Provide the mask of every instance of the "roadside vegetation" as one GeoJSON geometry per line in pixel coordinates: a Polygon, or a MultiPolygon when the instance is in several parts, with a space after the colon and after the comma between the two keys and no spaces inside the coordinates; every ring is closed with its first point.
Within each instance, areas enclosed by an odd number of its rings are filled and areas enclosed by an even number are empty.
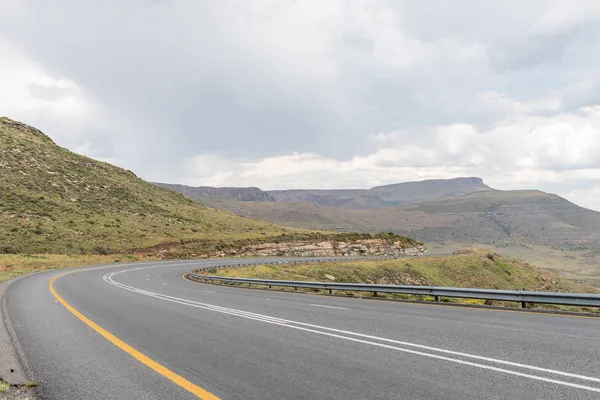
{"type": "Polygon", "coordinates": [[[24,385],[10,385],[4,381],[0,380],[0,400],[24,400],[37,399],[35,388],[37,387],[37,383],[33,382],[29,382],[24,385]]]}
{"type": "Polygon", "coordinates": [[[56,269],[109,263],[139,261],[151,259],[151,257],[145,257],[126,255],[121,256],[117,255],[71,255],[49,254],[29,255],[31,254],[0,254],[0,282],[6,281],[11,279],[28,273],[56,269]]]}
{"type": "MultiPolygon", "coordinates": [[[[600,293],[600,289],[572,282],[554,273],[540,269],[530,264],[483,250],[469,249],[447,257],[429,257],[366,261],[323,262],[311,264],[270,264],[205,271],[204,273],[222,276],[268,279],[360,283],[459,287],[560,292],[589,293],[600,293]]],[[[481,305],[516,306],[516,303],[467,299],[441,298],[445,302],[481,305]]],[[[380,293],[378,296],[399,299],[412,299],[433,301],[433,297],[380,293]]],[[[539,305],[540,307],[565,310],[594,311],[599,310],[571,307],[539,305]]],[[[355,296],[372,296],[372,293],[357,292],[349,294],[355,296]]]]}

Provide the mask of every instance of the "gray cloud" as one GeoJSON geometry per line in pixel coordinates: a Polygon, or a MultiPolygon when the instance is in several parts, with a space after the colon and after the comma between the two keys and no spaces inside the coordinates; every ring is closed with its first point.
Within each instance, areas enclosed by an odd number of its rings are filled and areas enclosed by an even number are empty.
{"type": "Polygon", "coordinates": [[[56,85],[43,85],[35,83],[28,83],[27,88],[33,96],[41,99],[51,101],[55,100],[72,95],[74,93],[73,88],[67,87],[63,87],[56,85]]]}
{"type": "MultiPolygon", "coordinates": [[[[553,146],[536,143],[547,133],[554,138],[574,132],[590,139],[589,149],[596,149],[600,140],[592,131],[600,129],[595,118],[577,119],[578,109],[599,105],[597,65],[600,61],[600,5],[595,1],[508,0],[500,2],[430,0],[426,2],[381,0],[350,2],[334,0],[319,3],[268,0],[204,2],[192,1],[107,1],[92,3],[69,0],[49,2],[7,0],[0,15],[0,43],[10,47],[15,61],[32,71],[21,75],[22,84],[7,84],[0,105],[45,130],[61,144],[132,169],[146,179],[203,183],[279,185],[260,167],[251,176],[239,172],[265,160],[297,154],[317,154],[324,168],[348,168],[347,184],[367,186],[399,179],[396,169],[427,178],[450,166],[493,178],[503,169],[509,177],[524,164],[536,169],[536,177],[597,167],[584,148],[573,148],[569,157],[555,154],[553,146]],[[516,139],[500,128],[510,126],[519,131],[525,126],[547,130],[527,143],[535,157],[499,155],[493,151],[516,139]],[[481,147],[459,145],[456,152],[449,150],[454,144],[440,140],[440,134],[457,140],[462,134],[452,130],[454,126],[466,126],[474,132],[469,140],[481,147]],[[581,126],[570,126],[559,119],[570,113],[581,126]],[[410,147],[419,157],[409,157],[401,151],[410,147]],[[494,141],[482,139],[493,131],[494,141]],[[200,169],[194,160],[208,163],[200,169]]],[[[280,164],[288,168],[318,164],[313,157],[301,156],[280,164]]],[[[531,178],[531,185],[567,190],[551,178],[531,178]]],[[[587,190],[593,180],[579,179],[580,184],[568,190],[587,190]]],[[[507,187],[520,187],[523,183],[516,178],[500,182],[507,187]]],[[[17,69],[4,71],[0,65],[0,76],[17,75],[17,69]]],[[[315,172],[313,186],[327,184],[315,172]]]]}

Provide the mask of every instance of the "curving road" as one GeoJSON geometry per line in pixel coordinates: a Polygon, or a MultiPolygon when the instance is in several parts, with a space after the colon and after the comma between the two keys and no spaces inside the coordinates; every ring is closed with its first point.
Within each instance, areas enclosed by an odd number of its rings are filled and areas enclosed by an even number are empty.
{"type": "Polygon", "coordinates": [[[38,381],[44,399],[196,399],[305,399],[309,398],[350,399],[600,399],[600,319],[545,315],[283,293],[200,284],[184,280],[181,275],[200,265],[224,264],[213,260],[125,264],[79,269],[72,273],[57,271],[30,275],[11,284],[5,295],[5,307],[34,380],[38,381]]]}

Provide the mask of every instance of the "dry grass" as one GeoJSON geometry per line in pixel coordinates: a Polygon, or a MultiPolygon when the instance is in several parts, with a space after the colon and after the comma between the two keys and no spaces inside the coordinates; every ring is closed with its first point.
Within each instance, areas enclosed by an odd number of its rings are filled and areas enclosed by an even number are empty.
{"type": "MultiPolygon", "coordinates": [[[[593,286],[600,287],[600,254],[596,254],[591,252],[582,250],[578,251],[574,250],[569,251],[554,249],[549,247],[526,244],[509,243],[496,245],[496,246],[479,243],[475,243],[471,246],[480,248],[484,247],[494,252],[500,253],[506,256],[526,261],[533,264],[542,269],[548,270],[575,282],[593,286]]],[[[454,242],[447,242],[442,244],[436,243],[428,244],[428,249],[433,253],[450,253],[464,246],[464,245],[454,242]]]]}
{"type": "Polygon", "coordinates": [[[27,254],[23,255],[4,254],[0,254],[0,282],[8,280],[28,273],[49,270],[89,265],[102,264],[125,261],[136,261],[140,259],[132,256],[98,255],[67,255],[45,254],[31,255],[27,254]]]}
{"type": "MultiPolygon", "coordinates": [[[[264,279],[297,280],[331,282],[326,275],[334,276],[336,282],[386,284],[427,285],[453,287],[473,287],[480,288],[583,293],[600,293],[600,289],[572,282],[554,273],[540,269],[528,263],[480,250],[473,250],[466,254],[436,258],[422,258],[370,261],[357,261],[329,262],[309,264],[272,264],[216,270],[212,274],[230,277],[242,277],[264,279]]],[[[465,299],[441,298],[446,302],[455,302],[465,304],[506,306],[515,307],[517,303],[503,302],[493,302],[475,299],[465,299]]],[[[584,311],[599,312],[594,309],[544,305],[538,307],[571,311],[584,311]]],[[[400,299],[415,299],[415,296],[384,294],[379,296],[400,299]]],[[[418,300],[433,301],[429,296],[416,296],[418,300]]],[[[356,296],[370,296],[371,293],[351,293],[356,296]]]]}
{"type": "Polygon", "coordinates": [[[326,275],[334,276],[337,282],[389,284],[429,285],[455,287],[472,287],[494,289],[528,290],[541,291],[600,293],[599,289],[575,283],[548,271],[542,270],[530,264],[489,252],[476,250],[467,254],[445,257],[422,258],[364,261],[327,262],[311,264],[274,264],[218,270],[220,275],[235,277],[327,281],[326,275]]]}

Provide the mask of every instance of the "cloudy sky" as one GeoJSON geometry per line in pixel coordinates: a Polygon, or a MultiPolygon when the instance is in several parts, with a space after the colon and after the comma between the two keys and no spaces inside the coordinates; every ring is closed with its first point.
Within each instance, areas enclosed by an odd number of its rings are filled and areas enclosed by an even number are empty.
{"type": "Polygon", "coordinates": [[[265,189],[365,187],[419,179],[480,176],[491,186],[503,189],[535,188],[556,193],[589,208],[600,210],[600,0],[501,0],[346,1],[338,0],[104,0],[96,3],[77,0],[0,0],[0,114],[41,128],[59,144],[74,151],[130,169],[146,180],[196,185],[257,186],[265,189]]]}

